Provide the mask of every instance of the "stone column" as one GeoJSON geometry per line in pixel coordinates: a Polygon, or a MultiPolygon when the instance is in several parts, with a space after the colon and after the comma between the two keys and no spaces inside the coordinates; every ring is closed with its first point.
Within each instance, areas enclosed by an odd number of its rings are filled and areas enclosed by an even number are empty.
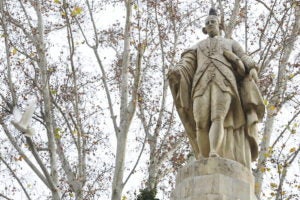
{"type": "Polygon", "coordinates": [[[235,161],[217,157],[218,158],[207,158],[192,162],[180,169],[177,175],[176,180],[176,184],[175,189],[172,193],[171,200],[257,200],[254,194],[254,178],[250,170],[239,163],[235,161]]]}

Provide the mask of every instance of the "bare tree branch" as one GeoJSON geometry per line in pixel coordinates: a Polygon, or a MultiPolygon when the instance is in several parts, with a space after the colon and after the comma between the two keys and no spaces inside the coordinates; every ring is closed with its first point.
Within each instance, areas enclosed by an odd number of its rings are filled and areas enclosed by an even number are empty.
{"type": "Polygon", "coordinates": [[[35,167],[35,166],[29,159],[23,151],[19,146],[15,140],[10,133],[6,125],[2,122],[1,121],[1,125],[6,135],[10,141],[11,143],[18,152],[22,157],[24,160],[34,172],[49,189],[50,186],[47,179],[45,177],[39,170],[39,169],[35,167]]]}
{"type": "Polygon", "coordinates": [[[17,181],[18,183],[21,187],[27,198],[27,199],[31,200],[31,199],[28,193],[20,179],[18,177],[6,161],[2,158],[1,153],[0,155],[0,159],[5,165],[9,170],[12,175],[17,181]]]}

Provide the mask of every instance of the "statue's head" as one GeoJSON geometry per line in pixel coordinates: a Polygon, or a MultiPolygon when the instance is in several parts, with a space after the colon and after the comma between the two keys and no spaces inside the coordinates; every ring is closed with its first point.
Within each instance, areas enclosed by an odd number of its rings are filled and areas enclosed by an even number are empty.
{"type": "Polygon", "coordinates": [[[205,27],[202,29],[203,33],[207,34],[211,37],[213,37],[220,34],[220,25],[219,18],[218,18],[216,10],[213,8],[211,8],[209,12],[209,14],[205,21],[205,27]]]}

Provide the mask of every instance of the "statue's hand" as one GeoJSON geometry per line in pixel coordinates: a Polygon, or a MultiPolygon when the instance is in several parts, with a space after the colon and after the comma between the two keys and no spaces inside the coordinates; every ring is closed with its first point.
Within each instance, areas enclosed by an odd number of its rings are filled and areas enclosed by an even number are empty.
{"type": "Polygon", "coordinates": [[[169,69],[168,74],[167,72],[167,77],[170,81],[174,83],[178,83],[180,79],[180,74],[179,70],[175,68],[176,69],[172,68],[174,69],[169,69]]]}
{"type": "Polygon", "coordinates": [[[255,68],[257,69],[257,67],[256,63],[253,59],[248,56],[245,56],[244,59],[242,59],[245,64],[249,70],[250,67],[250,69],[255,68]]]}
{"type": "Polygon", "coordinates": [[[252,68],[249,73],[249,79],[252,80],[253,79],[257,84],[258,80],[258,74],[256,69],[254,68],[252,68]]]}

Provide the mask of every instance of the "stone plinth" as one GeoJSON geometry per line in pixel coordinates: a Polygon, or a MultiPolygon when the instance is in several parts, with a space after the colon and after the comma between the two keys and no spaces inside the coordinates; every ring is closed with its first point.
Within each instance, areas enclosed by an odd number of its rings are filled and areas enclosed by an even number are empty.
{"type": "Polygon", "coordinates": [[[239,163],[234,161],[222,158],[208,158],[206,159],[202,159],[198,161],[194,161],[190,163],[186,166],[179,170],[176,179],[176,184],[175,189],[172,194],[171,200],[256,200],[254,193],[254,179],[250,170],[239,163]]]}

